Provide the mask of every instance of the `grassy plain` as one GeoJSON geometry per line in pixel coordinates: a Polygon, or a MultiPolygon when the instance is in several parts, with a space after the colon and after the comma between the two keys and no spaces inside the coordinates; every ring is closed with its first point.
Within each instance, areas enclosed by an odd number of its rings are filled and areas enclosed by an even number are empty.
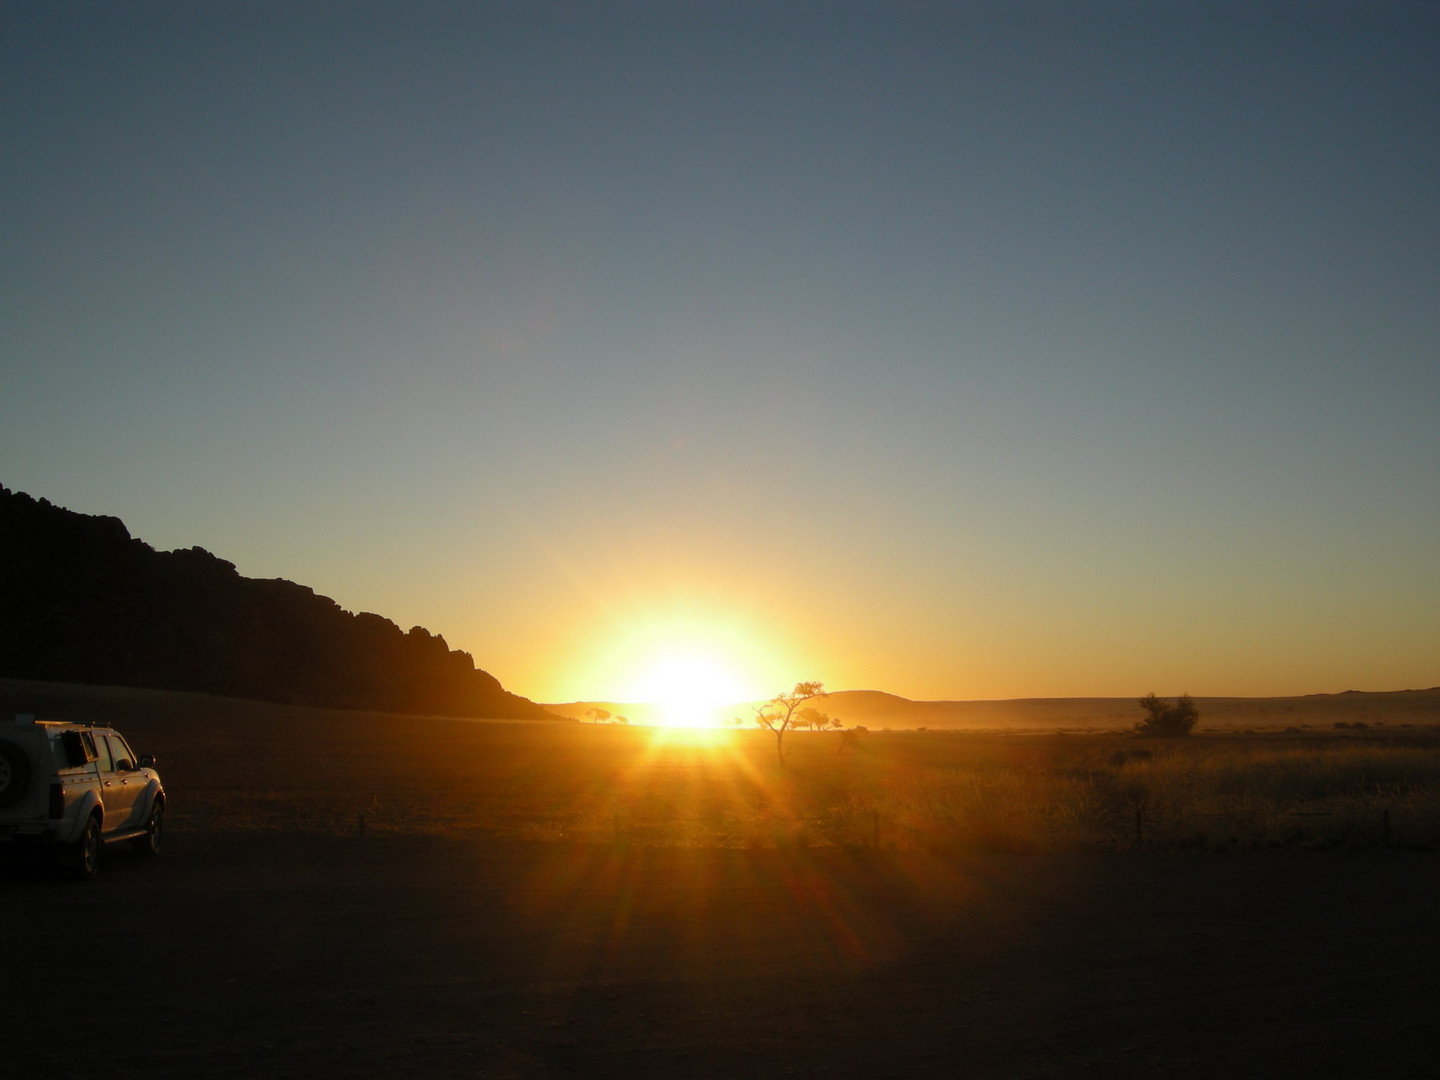
{"type": "Polygon", "coordinates": [[[692,732],[570,723],[497,723],[288,708],[200,696],[6,683],[0,705],[67,717],[112,718],[138,746],[158,754],[174,798],[173,824],[178,828],[413,835],[697,847],[880,847],[904,850],[1045,852],[1153,848],[1379,847],[1432,848],[1440,844],[1440,723],[1389,728],[1204,733],[1180,740],[1144,740],[1125,733],[990,734],[943,731],[872,731],[844,743],[838,733],[793,732],[786,738],[786,767],[778,766],[772,735],[759,731],[692,732]]]}
{"type": "Polygon", "coordinates": [[[174,810],[165,854],[155,861],[108,850],[98,879],[83,886],[0,866],[6,972],[37,992],[12,995],[0,1075],[140,1075],[178,1080],[460,1078],[995,1077],[1226,1077],[1420,1075],[1433,1063],[1436,853],[1403,849],[1435,844],[1436,732],[1204,736],[1168,745],[1114,735],[876,733],[842,755],[836,736],[797,734],[783,772],[764,731],[695,737],[565,723],[481,723],[291,709],[196,696],[0,683],[0,709],[115,722],[139,749],[159,754],[174,810]],[[102,927],[120,978],[90,1023],[56,1027],[55,981],[81,927],[102,927]]]}

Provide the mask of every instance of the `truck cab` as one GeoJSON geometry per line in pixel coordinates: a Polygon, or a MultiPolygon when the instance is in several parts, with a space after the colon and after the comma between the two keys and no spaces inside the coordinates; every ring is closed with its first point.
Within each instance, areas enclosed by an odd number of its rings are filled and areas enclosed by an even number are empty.
{"type": "Polygon", "coordinates": [[[154,757],[137,755],[120,733],[109,727],[38,720],[23,713],[7,724],[0,724],[0,845],[37,845],[49,848],[59,864],[77,878],[90,879],[97,871],[103,845],[128,840],[137,853],[151,857],[160,853],[166,797],[154,757]]]}

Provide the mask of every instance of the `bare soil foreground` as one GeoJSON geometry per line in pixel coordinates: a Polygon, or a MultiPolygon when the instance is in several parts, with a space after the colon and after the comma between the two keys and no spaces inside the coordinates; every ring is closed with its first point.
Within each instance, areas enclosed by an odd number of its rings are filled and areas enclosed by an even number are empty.
{"type": "Polygon", "coordinates": [[[96,881],[73,885],[16,859],[0,867],[0,1078],[561,1077],[1340,1077],[1429,1075],[1439,1050],[1440,935],[1434,738],[1197,740],[1146,751],[1116,739],[882,736],[842,754],[828,734],[797,738],[784,771],[765,732],[690,741],[578,724],[484,724],[282,708],[205,697],[11,683],[0,685],[0,707],[58,718],[113,720],[141,752],[157,752],[172,801],[165,853],[156,861],[108,850],[96,881]],[[874,833],[830,828],[851,821],[883,823],[874,833]]]}
{"type": "Polygon", "coordinates": [[[1423,1075],[1434,1062],[1440,923],[1434,918],[1438,863],[1432,853],[1275,851],[1225,854],[991,855],[973,860],[894,852],[708,850],[479,843],[442,838],[357,838],[181,833],[157,862],[111,852],[97,881],[77,887],[13,865],[0,878],[6,993],[0,1065],[5,1076],[287,1077],[1272,1076],[1423,1075]]]}

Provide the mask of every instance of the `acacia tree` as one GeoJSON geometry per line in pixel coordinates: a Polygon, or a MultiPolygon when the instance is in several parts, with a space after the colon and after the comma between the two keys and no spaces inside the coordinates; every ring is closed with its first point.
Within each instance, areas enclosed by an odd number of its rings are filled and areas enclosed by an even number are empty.
{"type": "Polygon", "coordinates": [[[586,715],[596,724],[607,721],[611,718],[611,713],[605,709],[597,706],[591,708],[586,711],[586,715]]]}
{"type": "Polygon", "coordinates": [[[821,730],[828,724],[828,719],[820,710],[809,707],[798,710],[793,727],[806,727],[812,731],[821,730]]]}
{"type": "Polygon", "coordinates": [[[1146,718],[1136,724],[1136,731],[1141,735],[1153,737],[1181,737],[1190,735],[1199,718],[1198,709],[1188,694],[1183,694],[1175,703],[1159,698],[1152,692],[1145,697],[1138,699],[1138,703],[1146,713],[1146,718]]]}
{"type": "Polygon", "coordinates": [[[777,742],[777,754],[782,768],[784,767],[783,742],[785,733],[802,722],[796,712],[807,702],[826,695],[820,681],[798,682],[792,691],[781,693],[764,704],[755,708],[757,725],[766,728],[775,734],[777,742]]]}

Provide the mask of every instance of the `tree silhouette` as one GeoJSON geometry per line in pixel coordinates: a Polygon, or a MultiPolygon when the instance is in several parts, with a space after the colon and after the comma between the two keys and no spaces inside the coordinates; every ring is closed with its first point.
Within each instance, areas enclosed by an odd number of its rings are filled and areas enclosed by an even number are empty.
{"type": "Polygon", "coordinates": [[[764,704],[755,708],[757,725],[766,728],[775,734],[777,742],[777,755],[782,769],[785,764],[783,753],[783,740],[786,732],[803,722],[796,713],[805,702],[825,696],[823,685],[820,681],[798,682],[792,691],[781,693],[764,704]]]}
{"type": "Polygon", "coordinates": [[[1147,714],[1145,718],[1136,724],[1136,731],[1142,735],[1152,737],[1181,737],[1190,735],[1199,718],[1198,709],[1188,694],[1183,694],[1175,703],[1159,698],[1152,692],[1145,697],[1138,699],[1138,703],[1147,714]]]}
{"type": "Polygon", "coordinates": [[[587,710],[585,715],[589,717],[596,724],[609,720],[612,714],[607,710],[596,706],[587,710]]]}

